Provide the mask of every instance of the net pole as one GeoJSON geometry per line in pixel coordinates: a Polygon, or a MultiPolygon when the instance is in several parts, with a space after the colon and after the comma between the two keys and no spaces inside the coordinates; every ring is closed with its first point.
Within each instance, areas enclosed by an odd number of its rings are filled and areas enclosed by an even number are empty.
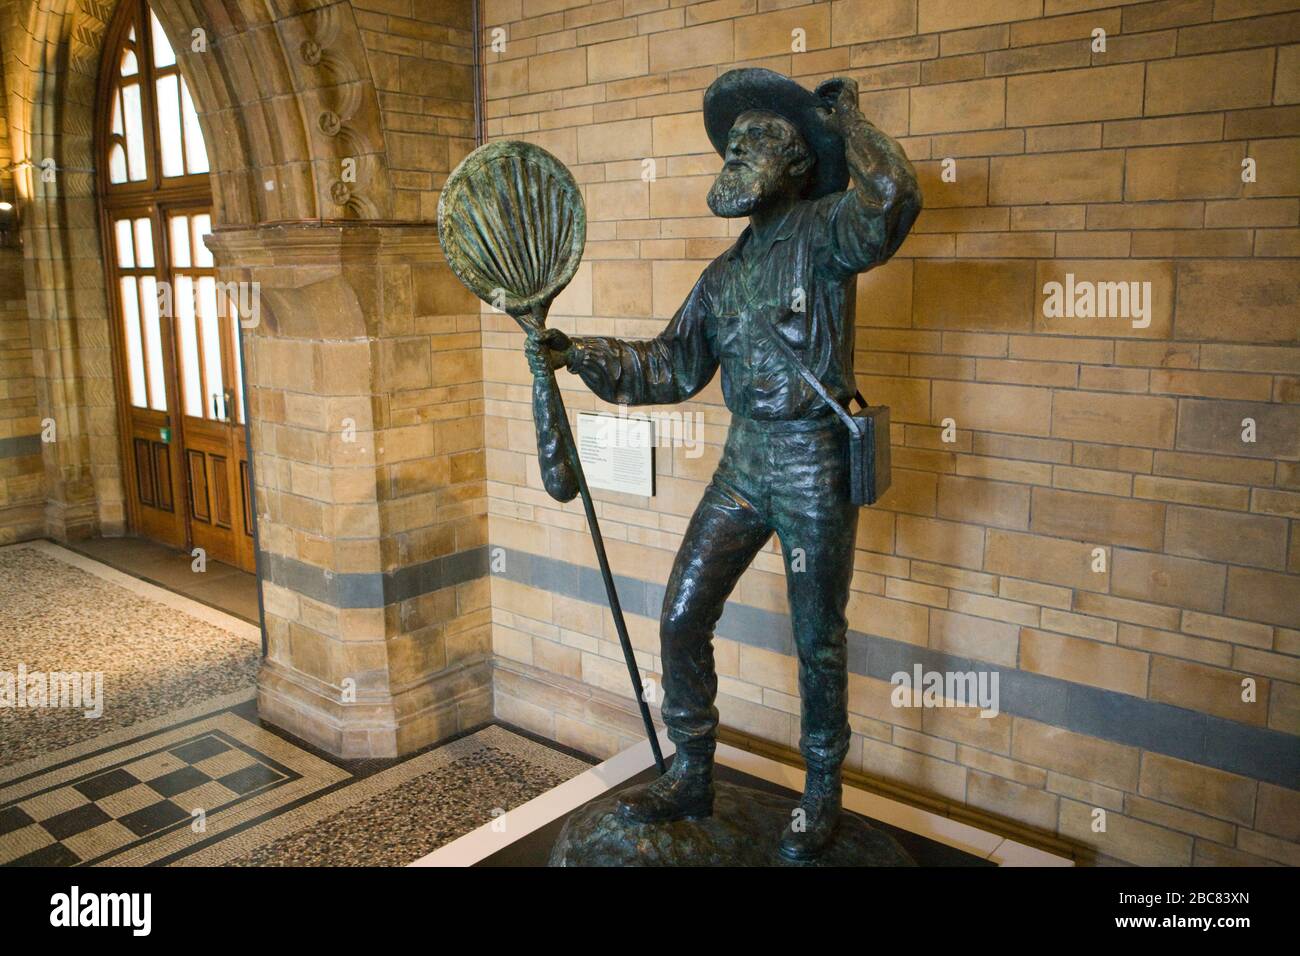
{"type": "MultiPolygon", "coordinates": [[[[558,425],[566,452],[573,467],[607,596],[608,603],[627,667],[633,690],[658,772],[662,774],[666,772],[666,766],[642,685],[633,647],[631,643],[592,499],[569,423],[566,409],[553,370],[547,370],[548,382],[558,408],[558,425]]],[[[544,322],[544,316],[537,316],[539,328],[544,322]]]]}

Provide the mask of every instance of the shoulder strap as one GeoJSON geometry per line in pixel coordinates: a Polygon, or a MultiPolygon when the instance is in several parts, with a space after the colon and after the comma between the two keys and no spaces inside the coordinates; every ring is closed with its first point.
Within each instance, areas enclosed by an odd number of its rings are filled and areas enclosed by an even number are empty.
{"type": "MultiPolygon", "coordinates": [[[[761,311],[755,309],[751,314],[763,325],[771,338],[803,379],[830,408],[834,411],[849,430],[854,433],[858,433],[858,426],[853,417],[843,405],[832,397],[818,378],[798,357],[761,311]]],[[[863,409],[867,404],[860,392],[855,389],[855,398],[863,409]]]]}

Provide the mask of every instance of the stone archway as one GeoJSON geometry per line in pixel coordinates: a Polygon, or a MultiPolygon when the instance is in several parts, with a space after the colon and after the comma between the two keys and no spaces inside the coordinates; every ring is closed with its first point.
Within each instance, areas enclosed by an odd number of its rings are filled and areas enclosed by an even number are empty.
{"type": "Polygon", "coordinates": [[[393,214],[393,199],[378,101],[355,13],[347,0],[306,0],[288,5],[269,0],[237,5],[217,0],[154,0],[152,5],[178,53],[181,69],[192,89],[206,140],[212,145],[215,220],[220,227],[286,221],[390,219],[393,214]],[[343,181],[345,160],[353,167],[353,181],[343,181]]]}
{"type": "MultiPolygon", "coordinates": [[[[58,539],[123,531],[126,523],[116,429],[113,368],[95,208],[94,108],[102,46],[117,0],[12,0],[0,13],[8,38],[4,65],[16,189],[23,202],[25,276],[42,418],[54,419],[57,440],[43,444],[47,532],[58,539]]],[[[234,5],[215,0],[156,0],[152,5],[177,51],[180,68],[192,90],[212,159],[214,219],[218,227],[289,221],[392,218],[393,203],[377,99],[352,6],[342,0],[301,3],[285,15],[274,2],[234,5]],[[344,182],[345,162],[351,165],[355,181],[344,182]]]]}
{"type": "MultiPolygon", "coordinates": [[[[404,753],[490,718],[492,710],[483,399],[478,306],[442,262],[431,212],[450,165],[473,144],[471,1],[453,0],[419,11],[397,29],[436,37],[430,45],[386,30],[387,18],[354,10],[349,0],[152,0],[195,99],[212,167],[215,230],[209,240],[222,281],[258,284],[263,308],[259,323],[243,333],[268,648],[258,690],[261,715],[336,753],[372,755],[404,753]],[[438,117],[395,108],[411,85],[429,89],[438,117]],[[404,74],[392,49],[405,51],[410,71],[404,74]],[[397,155],[402,176],[388,171],[397,155]]],[[[0,0],[0,23],[15,40],[3,49],[15,160],[28,163],[21,178],[25,265],[41,410],[58,423],[60,441],[43,449],[48,495],[46,532],[58,538],[120,529],[124,520],[113,401],[114,384],[95,210],[92,114],[100,51],[116,0],[0,0]],[[48,156],[57,170],[47,181],[38,166],[48,156]]]]}
{"type": "MultiPolygon", "coordinates": [[[[410,118],[381,110],[376,74],[393,94],[400,75],[385,45],[412,50],[410,38],[387,41],[371,15],[364,35],[349,1],[152,0],[196,101],[212,168],[215,231],[210,240],[221,280],[261,285],[262,321],[244,333],[268,646],[258,696],[263,716],[334,752],[358,755],[404,753],[491,717],[491,626],[487,581],[483,402],[477,304],[442,265],[432,221],[393,222],[432,209],[442,178],[473,136],[446,119],[422,140],[401,128],[410,118]],[[390,135],[401,145],[402,181],[389,172],[390,135]]],[[[46,532],[58,538],[122,529],[123,517],[108,318],[97,233],[92,121],[100,51],[116,0],[1,0],[8,115],[23,207],[24,261],[42,415],[56,419],[60,441],[42,448],[48,489],[46,532]],[[43,178],[39,163],[49,157],[56,173],[43,178]]],[[[454,99],[473,86],[463,76],[471,59],[470,0],[456,0],[407,25],[447,40],[431,54],[415,43],[417,73],[454,99]]]]}
{"type": "Polygon", "coordinates": [[[40,414],[54,422],[56,440],[42,444],[46,491],[45,528],[55,537],[79,537],[101,527],[120,530],[123,520],[121,484],[115,444],[113,386],[94,199],[90,117],[98,68],[95,22],[101,41],[105,25],[94,12],[83,15],[81,31],[72,31],[78,9],[66,0],[28,3],[11,3],[5,11],[10,42],[5,49],[5,70],[16,190],[24,203],[23,235],[25,275],[40,414]]]}
{"type": "MultiPolygon", "coordinates": [[[[392,218],[393,200],[378,100],[354,10],[346,0],[301,0],[286,14],[274,0],[235,5],[218,0],[156,0],[151,5],[177,51],[180,68],[192,90],[212,158],[217,220],[226,226],[285,221],[392,218]],[[356,161],[355,182],[344,182],[340,172],[344,159],[356,161]]],[[[80,159],[91,169],[91,117],[102,40],[118,0],[10,0],[2,10],[7,34],[15,39],[5,47],[5,69],[15,161],[39,163],[42,158],[80,159]]],[[[26,196],[58,195],[29,171],[26,196]]]]}

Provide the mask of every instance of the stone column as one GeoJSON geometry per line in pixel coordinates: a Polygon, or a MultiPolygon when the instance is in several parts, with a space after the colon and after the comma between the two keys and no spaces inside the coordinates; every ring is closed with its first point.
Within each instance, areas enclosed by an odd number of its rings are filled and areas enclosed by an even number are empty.
{"type": "Polygon", "coordinates": [[[32,164],[18,169],[5,194],[20,201],[23,241],[23,280],[29,323],[37,429],[46,440],[39,442],[44,496],[43,533],[60,540],[73,540],[99,534],[123,534],[126,524],[110,314],[106,298],[94,173],[93,117],[103,24],[94,12],[82,11],[78,29],[66,31],[72,14],[50,9],[46,17],[6,23],[6,53],[18,55],[6,64],[10,86],[5,118],[13,135],[11,159],[32,164]]]}
{"type": "Polygon", "coordinates": [[[477,300],[461,287],[443,261],[433,225],[304,224],[221,230],[210,239],[222,281],[256,283],[258,315],[246,318],[244,337],[268,653],[258,681],[261,717],[335,754],[351,757],[392,756],[416,749],[491,718],[491,651],[481,357],[477,300]]]}
{"type": "MultiPolygon", "coordinates": [[[[101,530],[92,452],[116,454],[116,427],[112,398],[113,371],[102,292],[102,265],[96,259],[91,283],[83,281],[85,270],[69,269],[63,226],[48,220],[54,204],[39,199],[26,207],[24,264],[38,415],[41,422],[53,421],[53,440],[40,442],[45,490],[44,533],[62,542],[90,537],[101,530]],[[99,301],[78,294],[82,286],[99,282],[99,301]],[[97,407],[92,409],[88,393],[94,393],[97,407]]],[[[120,481],[108,480],[105,491],[111,517],[105,524],[106,531],[120,533],[123,526],[120,481]]],[[[104,462],[104,476],[115,470],[111,460],[104,462]]]]}
{"type": "Polygon", "coordinates": [[[44,468],[42,460],[41,417],[38,413],[37,388],[32,358],[31,333],[24,287],[22,254],[18,248],[0,248],[0,546],[45,534],[44,503],[44,468]]]}

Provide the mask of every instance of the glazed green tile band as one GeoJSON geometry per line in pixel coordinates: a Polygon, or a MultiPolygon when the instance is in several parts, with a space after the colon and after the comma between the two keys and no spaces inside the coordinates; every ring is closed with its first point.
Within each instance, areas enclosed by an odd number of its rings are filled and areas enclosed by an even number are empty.
{"type": "Polygon", "coordinates": [[[0,459],[39,455],[41,451],[41,439],[39,435],[28,435],[5,438],[0,438],[0,459]]]}
{"type": "MultiPolygon", "coordinates": [[[[1293,735],[1248,725],[1188,709],[949,654],[850,629],[848,636],[848,672],[887,681],[898,671],[910,672],[915,664],[934,671],[998,670],[1000,677],[1000,708],[1003,712],[1123,745],[1132,746],[1293,789],[1300,789],[1300,746],[1293,735]]],[[[513,549],[504,549],[504,578],[549,592],[594,603],[603,602],[603,589],[594,569],[513,549]]],[[[787,655],[794,653],[788,616],[734,602],[729,602],[716,630],[718,637],[787,655]]],[[[628,613],[658,619],[663,598],[664,585],[620,575],[616,579],[623,604],[628,613]]]]}

